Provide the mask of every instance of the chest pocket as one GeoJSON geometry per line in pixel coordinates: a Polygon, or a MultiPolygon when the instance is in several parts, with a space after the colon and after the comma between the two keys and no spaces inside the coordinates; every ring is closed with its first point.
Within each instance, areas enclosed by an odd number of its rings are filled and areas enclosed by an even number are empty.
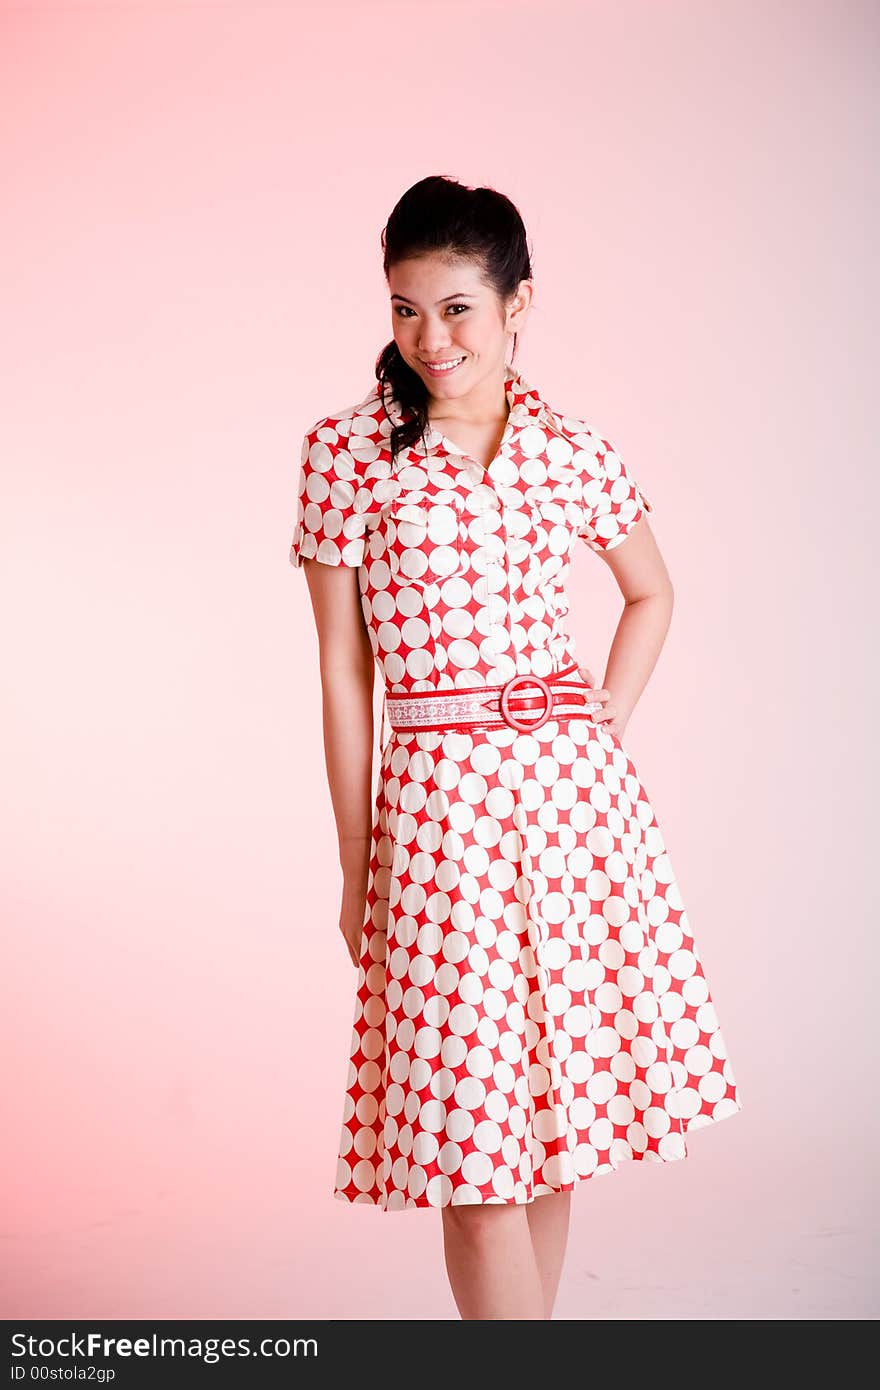
{"type": "Polygon", "coordinates": [[[465,521],[461,500],[453,497],[443,501],[408,501],[405,497],[393,500],[386,515],[387,558],[391,575],[397,584],[425,588],[442,583],[447,579],[462,572],[466,566],[465,521]]]}

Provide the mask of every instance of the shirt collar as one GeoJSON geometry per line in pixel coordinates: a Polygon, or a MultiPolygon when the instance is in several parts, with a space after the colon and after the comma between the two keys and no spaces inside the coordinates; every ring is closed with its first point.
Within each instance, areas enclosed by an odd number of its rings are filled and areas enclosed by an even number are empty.
{"type": "MultiPolygon", "coordinates": [[[[509,407],[508,424],[514,427],[514,437],[522,430],[532,426],[539,426],[549,429],[557,434],[564,435],[564,431],[560,420],[534,386],[511,364],[506,364],[504,378],[506,395],[509,407]]],[[[428,450],[460,455],[466,452],[448,439],[433,425],[429,423],[424,433],[428,450]]],[[[383,415],[387,413],[382,426],[382,434],[390,434],[392,427],[410,418],[410,411],[401,410],[396,401],[386,392],[383,415]]],[[[421,448],[421,439],[410,447],[418,452],[421,448]]]]}

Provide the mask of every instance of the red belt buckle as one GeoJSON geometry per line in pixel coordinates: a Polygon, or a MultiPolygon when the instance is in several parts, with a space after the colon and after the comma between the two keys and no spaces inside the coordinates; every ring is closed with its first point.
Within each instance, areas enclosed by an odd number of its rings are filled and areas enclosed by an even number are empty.
{"type": "Polygon", "coordinates": [[[549,685],[541,678],[522,674],[518,674],[510,679],[502,689],[500,697],[500,712],[508,725],[522,732],[527,732],[541,727],[548,719],[553,706],[553,696],[549,685]],[[519,685],[529,685],[538,687],[545,698],[546,708],[537,720],[524,723],[509,711],[509,701],[511,693],[519,685]]]}

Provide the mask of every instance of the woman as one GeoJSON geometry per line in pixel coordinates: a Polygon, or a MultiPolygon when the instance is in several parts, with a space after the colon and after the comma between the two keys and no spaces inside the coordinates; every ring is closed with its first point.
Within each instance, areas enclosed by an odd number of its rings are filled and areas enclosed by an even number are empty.
{"type": "Polygon", "coordinates": [[[493,190],[432,176],[412,186],[395,207],[382,237],[394,336],[377,360],[376,387],[356,406],[322,417],[305,436],[292,562],[305,570],[319,640],[325,755],[344,879],[339,925],[357,972],[356,1004],[335,1197],[388,1210],[429,1206],[441,1209],[446,1266],[461,1318],[550,1319],[565,1251],[572,1187],[631,1158],[666,1163],[686,1156],[684,1133],[739,1110],[737,1087],[656,818],[621,737],[659,654],[671,619],[673,588],[645,516],[653,508],[609,445],[584,422],[553,410],[507,359],[532,303],[531,265],[522,220],[510,200],[493,190]],[[567,631],[564,581],[579,538],[607,562],[625,602],[600,689],[578,663],[567,631]],[[380,774],[372,797],[373,674],[378,664],[385,686],[380,774]]]}

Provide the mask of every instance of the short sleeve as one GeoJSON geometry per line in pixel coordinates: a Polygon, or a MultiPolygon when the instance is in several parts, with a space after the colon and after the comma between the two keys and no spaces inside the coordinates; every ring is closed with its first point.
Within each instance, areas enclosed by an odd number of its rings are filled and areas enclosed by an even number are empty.
{"type": "Polygon", "coordinates": [[[588,451],[583,476],[583,499],[585,519],[577,534],[593,549],[600,552],[614,548],[623,542],[646,512],[653,512],[653,507],[608,441],[595,439],[595,448],[588,451]]]}
{"type": "Polygon", "coordinates": [[[361,485],[355,461],[345,447],[345,434],[338,431],[329,416],[316,424],[303,438],[297,502],[297,517],[289,553],[290,563],[300,568],[304,559],[315,559],[325,564],[358,567],[363,563],[366,541],[366,498],[361,492],[361,485]],[[357,508],[360,499],[363,509],[357,508]]]}

